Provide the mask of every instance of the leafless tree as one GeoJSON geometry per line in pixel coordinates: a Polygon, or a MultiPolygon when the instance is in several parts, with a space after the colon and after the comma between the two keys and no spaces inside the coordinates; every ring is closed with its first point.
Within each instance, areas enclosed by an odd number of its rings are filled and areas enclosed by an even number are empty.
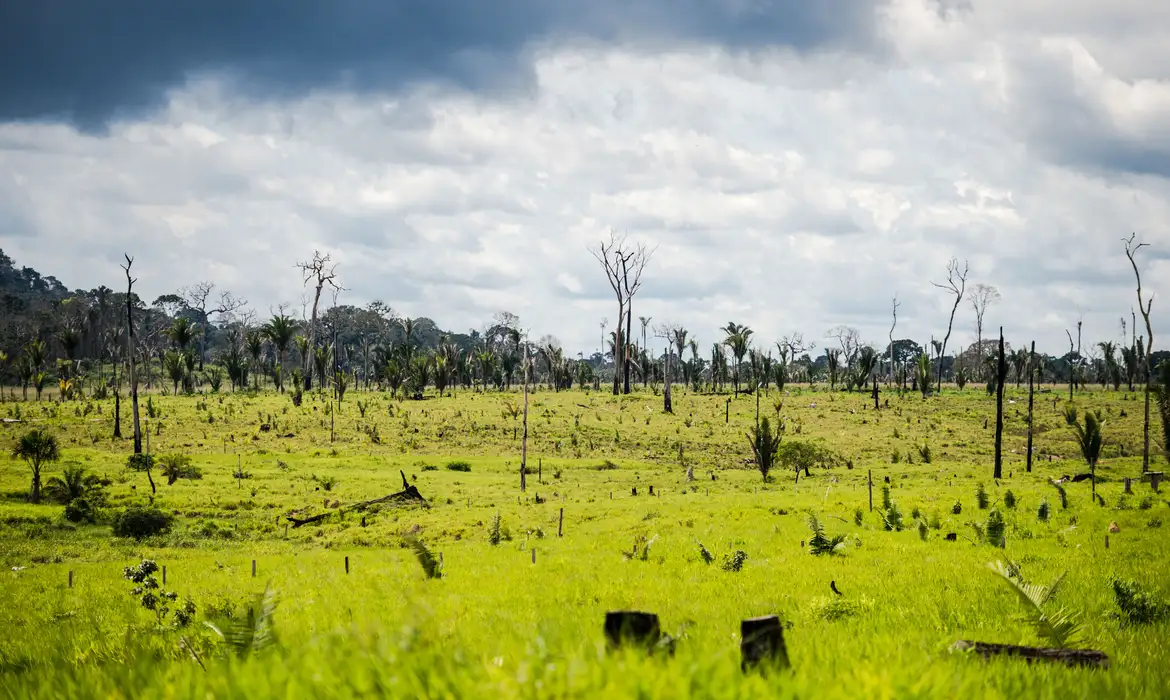
{"type": "Polygon", "coordinates": [[[1002,298],[995,286],[979,283],[973,287],[970,300],[976,316],[977,334],[977,371],[982,372],[983,368],[983,357],[982,332],[985,314],[988,308],[997,303],[1002,298]]]}
{"type": "Polygon", "coordinates": [[[673,350],[676,345],[680,348],[684,346],[687,332],[681,325],[672,323],[664,323],[654,328],[654,337],[666,340],[666,353],[664,373],[664,412],[673,413],[671,393],[671,365],[673,350]]]}
{"type": "Polygon", "coordinates": [[[1142,313],[1147,332],[1144,359],[1145,365],[1144,369],[1145,377],[1144,405],[1143,448],[1143,473],[1149,471],[1149,440],[1151,379],[1152,375],[1150,361],[1153,343],[1153,335],[1150,317],[1153,299],[1153,293],[1147,301],[1143,299],[1140,273],[1134,257],[1140,249],[1149,245],[1145,243],[1135,243],[1136,234],[1132,234],[1129,238],[1124,240],[1126,254],[1134,271],[1136,280],[1136,290],[1138,301],[1138,310],[1142,313]]]}
{"type": "Polygon", "coordinates": [[[889,383],[892,385],[894,381],[894,357],[893,334],[896,327],[897,319],[897,314],[900,303],[895,295],[892,301],[892,323],[889,335],[889,383]]]}
{"type": "Polygon", "coordinates": [[[602,240],[596,247],[588,249],[601,264],[618,301],[618,320],[615,332],[614,362],[615,370],[613,393],[619,394],[619,383],[624,376],[624,392],[628,394],[630,390],[629,380],[630,376],[626,350],[632,323],[632,300],[641,286],[643,272],[654,251],[641,244],[629,244],[624,236],[611,230],[608,240],[602,240]],[[622,326],[623,319],[625,324],[624,332],[622,326]]]}
{"type": "Polygon", "coordinates": [[[125,253],[126,264],[121,266],[125,272],[128,284],[126,298],[127,326],[127,354],[129,366],[129,383],[132,407],[134,454],[142,454],[142,438],[138,400],[138,387],[135,336],[133,317],[133,298],[132,287],[137,280],[131,276],[131,269],[134,259],[125,253]]]}
{"type": "Polygon", "coordinates": [[[836,339],[841,347],[846,366],[852,366],[858,352],[861,346],[860,339],[860,335],[857,329],[843,325],[839,325],[827,331],[826,338],[836,339]]]}
{"type": "Polygon", "coordinates": [[[952,332],[954,317],[964,295],[969,266],[968,261],[964,261],[962,269],[959,268],[959,262],[957,258],[953,258],[948,262],[947,271],[947,279],[945,283],[938,283],[932,282],[932,285],[945,290],[949,293],[954,295],[955,299],[949,319],[947,332],[942,342],[938,357],[937,388],[941,394],[942,372],[942,359],[946,351],[946,347],[952,332]]]}
{"type": "Polygon", "coordinates": [[[187,307],[198,312],[200,319],[200,330],[199,367],[201,372],[204,368],[208,320],[211,314],[226,315],[231,314],[245,306],[248,301],[236,297],[229,291],[221,291],[218,302],[214,307],[208,308],[208,301],[215,288],[215,284],[207,281],[202,281],[182,290],[181,295],[187,307]]]}
{"type": "MultiPolygon", "coordinates": [[[[309,353],[303,358],[305,390],[311,389],[313,368],[312,355],[316,348],[316,330],[319,301],[325,286],[330,286],[335,293],[343,290],[336,278],[336,263],[331,262],[331,254],[315,250],[312,260],[299,262],[295,265],[302,271],[305,286],[312,284],[314,288],[314,292],[309,325],[309,353]]],[[[323,382],[325,378],[320,376],[319,381],[323,382]]]]}
{"type": "Polygon", "coordinates": [[[522,367],[524,388],[522,448],[520,468],[520,488],[522,492],[526,491],[528,421],[529,407],[529,379],[532,360],[530,353],[530,345],[527,340],[527,331],[523,335],[523,342],[516,343],[522,348],[522,367]]]}

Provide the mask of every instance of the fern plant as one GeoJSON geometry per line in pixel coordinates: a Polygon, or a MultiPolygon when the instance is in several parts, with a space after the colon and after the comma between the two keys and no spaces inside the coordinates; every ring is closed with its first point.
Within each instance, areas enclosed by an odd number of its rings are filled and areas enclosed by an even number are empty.
{"type": "Polygon", "coordinates": [[[1021,604],[1021,616],[1034,630],[1038,637],[1053,647],[1060,648],[1068,648],[1079,639],[1083,631],[1083,625],[1078,621],[1079,615],[1062,608],[1055,610],[1045,609],[1050,607],[1049,603],[1056,594],[1065,576],[1064,572],[1048,586],[1026,582],[1017,567],[1011,570],[1000,560],[988,565],[989,569],[999,577],[1017,596],[1021,604]]]}
{"type": "Polygon", "coordinates": [[[998,509],[990,511],[985,531],[987,542],[993,546],[999,547],[1003,547],[1005,540],[1006,524],[1002,515],[998,509]]]}
{"type": "Polygon", "coordinates": [[[493,519],[491,528],[490,528],[488,540],[491,545],[498,545],[502,539],[501,522],[501,517],[498,511],[493,519]]]}
{"type": "Polygon", "coordinates": [[[808,525],[813,534],[809,542],[809,552],[814,555],[832,555],[840,553],[845,547],[846,535],[835,535],[830,538],[826,534],[823,526],[815,514],[809,514],[808,525]]]}
{"type": "Polygon", "coordinates": [[[977,505],[980,510],[984,510],[989,507],[990,501],[989,495],[983,483],[981,482],[977,485],[976,496],[977,505]]]}
{"type": "Polygon", "coordinates": [[[218,625],[206,620],[204,624],[211,630],[240,658],[245,658],[274,645],[276,641],[274,622],[274,613],[277,606],[277,596],[269,584],[262,593],[256,595],[248,608],[246,616],[232,619],[218,625]]]}
{"type": "Polygon", "coordinates": [[[705,564],[709,565],[714,561],[715,557],[703,544],[696,539],[695,541],[699,548],[700,555],[705,564]]]}

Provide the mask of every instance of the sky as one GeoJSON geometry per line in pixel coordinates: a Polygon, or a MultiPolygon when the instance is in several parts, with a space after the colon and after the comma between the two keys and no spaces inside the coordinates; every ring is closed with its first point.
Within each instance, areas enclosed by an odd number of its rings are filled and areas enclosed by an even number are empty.
{"type": "MultiPolygon", "coordinates": [[[[1064,354],[1080,320],[1085,345],[1118,338],[1137,301],[1123,240],[1132,233],[1148,244],[1138,255],[1158,348],[1170,345],[1170,6],[1144,0],[821,0],[425,0],[172,0],[48,0],[0,6],[0,248],[16,260],[77,288],[123,285],[122,254],[134,255],[139,292],[148,299],[206,279],[247,299],[261,317],[284,303],[299,316],[305,291],[295,263],[321,249],[336,260],[342,303],[386,302],[401,315],[427,316],[450,330],[482,329],[500,310],[515,313],[534,337],[553,335],[573,354],[594,352],[617,319],[616,302],[590,247],[616,231],[654,250],[633,309],[651,325],[681,324],[706,348],[729,321],[749,325],[763,348],[795,331],[824,349],[831,327],[853,326],[865,341],[884,348],[895,296],[899,302],[896,336],[926,342],[945,333],[953,299],[939,287],[951,258],[969,262],[968,286],[992,284],[1002,296],[985,314],[985,336],[1003,327],[1009,344],[1064,354]]],[[[965,298],[956,315],[951,349],[975,340],[975,314],[965,298]]]]}

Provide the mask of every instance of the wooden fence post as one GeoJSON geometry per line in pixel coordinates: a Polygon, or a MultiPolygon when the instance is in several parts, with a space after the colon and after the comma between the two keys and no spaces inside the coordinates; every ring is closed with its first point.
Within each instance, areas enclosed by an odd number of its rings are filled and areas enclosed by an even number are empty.
{"type": "Polygon", "coordinates": [[[68,573],[68,587],[71,588],[73,587],[73,580],[74,574],[73,570],[69,570],[68,573]]]}
{"type": "Polygon", "coordinates": [[[534,546],[531,551],[531,560],[532,564],[536,564],[536,549],[534,546]]]}
{"type": "Polygon", "coordinates": [[[345,573],[348,575],[350,571],[349,558],[347,554],[344,559],[345,573]]]}
{"type": "Polygon", "coordinates": [[[167,580],[167,568],[165,565],[161,567],[162,579],[162,584],[166,586],[167,580]]]}
{"type": "Polygon", "coordinates": [[[257,563],[255,559],[253,559],[251,563],[251,565],[252,577],[256,577],[257,571],[257,563]]]}
{"type": "Polygon", "coordinates": [[[872,514],[873,508],[873,491],[872,468],[868,472],[868,486],[869,506],[869,510],[872,514]]]}
{"type": "Polygon", "coordinates": [[[564,508],[562,506],[559,512],[558,533],[558,537],[562,537],[563,535],[564,508]]]}

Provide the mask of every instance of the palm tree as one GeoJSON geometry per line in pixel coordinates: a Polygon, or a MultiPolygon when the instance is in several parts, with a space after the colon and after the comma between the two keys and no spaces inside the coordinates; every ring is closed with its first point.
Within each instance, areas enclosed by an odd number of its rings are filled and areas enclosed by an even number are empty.
{"type": "Polygon", "coordinates": [[[59,459],[58,443],[55,436],[43,429],[35,429],[30,431],[17,441],[10,452],[13,459],[22,459],[26,461],[32,470],[32,478],[29,501],[33,503],[39,503],[41,499],[41,469],[44,464],[55,462],[59,459]]]}
{"type": "Polygon", "coordinates": [[[261,373],[260,360],[263,350],[264,335],[258,330],[248,331],[245,337],[245,345],[248,353],[252,361],[252,369],[254,373],[254,387],[258,389],[258,381],[261,373]]]}
{"type": "Polygon", "coordinates": [[[928,396],[932,385],[932,363],[928,354],[924,352],[918,356],[916,367],[915,381],[924,399],[928,396]]]}
{"type": "Polygon", "coordinates": [[[1070,406],[1065,410],[1066,420],[1072,428],[1082,455],[1090,469],[1092,485],[1092,493],[1094,500],[1096,496],[1095,487],[1095,469],[1101,450],[1103,440],[1101,428],[1104,422],[1099,413],[1094,411],[1086,411],[1083,426],[1077,421],[1075,408],[1070,406]]]}
{"type": "Polygon", "coordinates": [[[433,359],[433,370],[435,387],[440,397],[442,397],[450,381],[451,375],[452,365],[446,355],[440,353],[436,353],[433,359]]]}
{"type": "Polygon", "coordinates": [[[687,367],[683,360],[683,355],[687,345],[687,338],[688,332],[685,328],[679,327],[674,327],[669,333],[668,342],[672,342],[677,350],[681,375],[684,383],[689,381],[687,374],[687,367]]]}
{"type": "Polygon", "coordinates": [[[195,328],[188,317],[179,317],[174,320],[169,328],[163,332],[181,352],[185,352],[188,346],[194,341],[196,332],[195,328]]]}
{"type": "Polygon", "coordinates": [[[725,332],[726,336],[724,342],[731,350],[736,361],[732,369],[735,394],[737,398],[740,373],[740,368],[744,357],[748,352],[750,344],[750,338],[754,331],[745,325],[740,325],[730,321],[726,326],[719,329],[725,332]]]}
{"type": "Polygon", "coordinates": [[[869,346],[863,346],[858,353],[855,362],[855,370],[852,379],[852,383],[855,388],[863,389],[876,367],[878,359],[875,349],[869,346]]]}
{"type": "Polygon", "coordinates": [[[1116,345],[1112,342],[1106,341],[1097,344],[1101,351],[1105,370],[1106,378],[1113,386],[1115,391],[1119,389],[1122,379],[1121,367],[1118,363],[1115,354],[1116,345]]]}
{"type": "MultiPolygon", "coordinates": [[[[285,362],[286,352],[296,332],[296,323],[292,318],[281,312],[272,317],[270,321],[263,327],[262,331],[265,337],[273,344],[278,354],[278,367],[282,368],[285,362]]],[[[279,391],[284,392],[282,374],[278,372],[277,376],[279,391]]]]}
{"type": "Polygon", "coordinates": [[[1011,361],[1016,381],[1017,390],[1019,388],[1023,377],[1026,373],[1029,360],[1029,351],[1023,348],[1018,348],[1011,356],[1011,361]]]}
{"type": "Polygon", "coordinates": [[[768,417],[764,416],[748,435],[753,452],[757,468],[762,475],[762,479],[766,482],[778,452],[782,436],[779,432],[773,433],[768,417]]]}
{"type": "Polygon", "coordinates": [[[66,466],[62,477],[52,477],[45,482],[44,495],[58,504],[67,504],[79,498],[91,498],[99,491],[101,486],[99,477],[88,473],[84,466],[66,466]]]}
{"type": "Polygon", "coordinates": [[[829,373],[831,387],[831,391],[835,389],[835,385],[840,367],[842,351],[837,348],[827,348],[825,352],[826,356],[826,362],[829,373]]]}
{"type": "Polygon", "coordinates": [[[183,382],[186,375],[186,369],[183,354],[178,351],[171,350],[166,352],[163,358],[163,368],[172,382],[174,394],[178,396],[178,388],[180,383],[183,382]]]}

